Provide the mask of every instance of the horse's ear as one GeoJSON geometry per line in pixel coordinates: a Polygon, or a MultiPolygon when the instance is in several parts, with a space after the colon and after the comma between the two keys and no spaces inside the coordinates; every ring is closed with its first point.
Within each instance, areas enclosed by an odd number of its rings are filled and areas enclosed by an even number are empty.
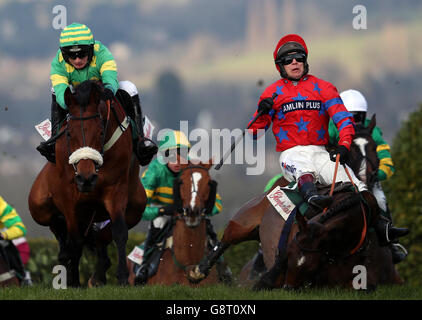
{"type": "Polygon", "coordinates": [[[207,169],[208,171],[214,163],[214,158],[212,157],[206,162],[201,164],[207,169]]]}
{"type": "Polygon", "coordinates": [[[300,231],[305,232],[307,231],[308,225],[307,227],[307,222],[304,216],[299,212],[296,215],[296,220],[300,231]]]}
{"type": "Polygon", "coordinates": [[[64,96],[65,103],[68,108],[72,105],[75,104],[75,99],[71,91],[70,87],[67,87],[65,91],[64,96]]]}
{"type": "Polygon", "coordinates": [[[376,116],[374,113],[372,117],[369,125],[368,128],[370,131],[371,134],[376,125],[376,116]]]}
{"type": "Polygon", "coordinates": [[[190,162],[181,164],[181,171],[182,171],[190,164],[188,163],[190,162]]]}
{"type": "Polygon", "coordinates": [[[101,87],[97,82],[92,82],[91,91],[90,101],[97,105],[101,102],[100,101],[103,89],[101,87]]]}

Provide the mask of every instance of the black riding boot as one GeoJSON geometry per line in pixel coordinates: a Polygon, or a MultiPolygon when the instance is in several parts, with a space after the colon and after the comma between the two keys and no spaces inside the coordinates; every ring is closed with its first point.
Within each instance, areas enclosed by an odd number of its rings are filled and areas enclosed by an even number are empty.
{"type": "Polygon", "coordinates": [[[142,263],[140,267],[136,273],[135,282],[136,285],[141,285],[145,284],[148,278],[149,269],[150,263],[150,259],[152,255],[151,249],[153,248],[156,242],[158,236],[162,230],[162,229],[154,227],[153,222],[151,222],[147,237],[145,242],[144,249],[144,257],[142,263]]]}
{"type": "Polygon", "coordinates": [[[305,201],[315,208],[322,210],[327,207],[332,203],[332,197],[324,195],[319,195],[315,186],[314,182],[310,181],[309,174],[304,176],[300,177],[298,182],[299,186],[299,191],[302,195],[305,201]]]}
{"type": "Polygon", "coordinates": [[[41,142],[39,146],[36,149],[40,152],[42,156],[46,157],[49,162],[55,163],[55,140],[56,142],[55,136],[58,132],[60,123],[64,120],[67,114],[67,111],[60,107],[56,101],[56,97],[55,94],[52,94],[51,113],[51,122],[52,126],[51,131],[51,136],[49,140],[41,142]]]}
{"type": "Polygon", "coordinates": [[[149,164],[154,156],[158,152],[158,148],[151,140],[144,138],[143,125],[143,120],[141,115],[136,115],[136,124],[138,131],[138,137],[134,139],[133,143],[135,148],[135,153],[141,166],[145,166],[149,164]],[[147,140],[149,144],[146,145],[147,140]]]}
{"type": "Polygon", "coordinates": [[[384,216],[380,215],[378,220],[375,226],[375,229],[380,246],[386,246],[392,243],[398,243],[398,238],[406,235],[409,233],[409,229],[405,228],[397,228],[392,226],[391,220],[384,216]]]}
{"type": "Polygon", "coordinates": [[[149,164],[154,156],[158,151],[158,147],[149,139],[145,138],[143,130],[144,123],[144,119],[142,113],[139,97],[140,96],[136,96],[136,99],[132,99],[134,107],[135,115],[135,120],[137,128],[137,137],[133,140],[134,151],[136,155],[141,166],[145,166],[149,164]],[[146,143],[148,140],[148,146],[146,143]]]}
{"type": "MultiPolygon", "coordinates": [[[[230,268],[226,262],[225,262],[222,254],[218,259],[216,263],[216,267],[220,281],[221,281],[226,284],[231,284],[232,282],[232,272],[230,268]]],[[[211,249],[217,245],[218,245],[218,239],[210,220],[206,218],[206,230],[209,240],[208,245],[209,243],[209,248],[211,249]]]]}

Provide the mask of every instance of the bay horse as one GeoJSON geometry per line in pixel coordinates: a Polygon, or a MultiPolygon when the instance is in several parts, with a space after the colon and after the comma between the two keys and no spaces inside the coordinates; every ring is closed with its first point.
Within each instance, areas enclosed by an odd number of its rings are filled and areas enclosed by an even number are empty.
{"type": "MultiPolygon", "coordinates": [[[[207,212],[211,212],[214,207],[216,194],[216,183],[212,181],[209,173],[209,169],[213,164],[210,162],[206,164],[188,161],[189,163],[183,165],[178,179],[175,180],[173,191],[174,203],[177,209],[169,222],[172,226],[172,235],[166,241],[157,271],[147,282],[148,285],[166,285],[179,284],[193,286],[198,286],[190,282],[186,274],[188,266],[195,265],[209,252],[208,243],[209,242],[206,230],[206,218],[207,212]]],[[[217,272],[214,266],[210,272],[209,277],[199,285],[213,284],[219,282],[217,272]]],[[[129,269],[132,273],[130,279],[131,284],[134,284],[133,262],[128,260],[129,269]]]]}
{"type": "Polygon", "coordinates": [[[77,86],[74,95],[68,87],[65,92],[65,102],[68,107],[69,114],[57,137],[55,148],[56,164],[48,162],[35,179],[28,198],[29,209],[33,218],[38,224],[49,227],[59,242],[59,262],[67,268],[67,282],[69,286],[80,286],[79,271],[79,262],[84,244],[96,246],[98,261],[95,277],[99,282],[106,283],[105,271],[110,265],[106,252],[106,245],[114,240],[117,246],[118,258],[117,278],[120,285],[128,284],[128,270],[125,262],[128,230],[139,222],[146,205],[146,194],[139,178],[139,164],[132,152],[132,133],[129,129],[129,119],[117,100],[107,104],[101,98],[103,88],[101,83],[88,80],[77,86]],[[111,220],[108,226],[97,233],[93,227],[96,223],[111,220]]]}
{"type": "Polygon", "coordinates": [[[0,287],[13,286],[20,286],[20,281],[15,270],[12,269],[9,260],[8,255],[5,248],[9,245],[7,240],[0,240],[0,287]]]}
{"type": "MultiPolygon", "coordinates": [[[[193,281],[199,281],[206,276],[207,270],[229,246],[248,240],[254,240],[261,241],[261,245],[263,250],[263,258],[266,270],[261,270],[264,272],[272,268],[274,264],[278,241],[285,222],[266,198],[266,195],[272,191],[275,187],[279,186],[284,187],[290,183],[283,177],[276,181],[271,189],[267,192],[257,196],[245,204],[240,209],[230,221],[224,232],[221,242],[216,250],[215,250],[195,268],[191,270],[189,274],[193,281]]],[[[374,172],[378,167],[372,164],[377,164],[376,145],[371,136],[372,131],[376,124],[375,116],[372,117],[371,123],[366,130],[357,130],[355,138],[352,144],[351,153],[349,159],[354,172],[358,177],[364,173],[361,169],[365,163],[367,181],[373,180],[374,172]],[[357,144],[355,139],[362,138],[368,139],[368,143],[364,144],[357,144]],[[362,145],[366,148],[365,156],[361,155],[362,145]],[[360,160],[353,162],[358,157],[360,160]]],[[[374,283],[381,282],[398,283],[402,282],[395,269],[391,259],[391,253],[387,247],[379,247],[373,233],[368,236],[371,241],[371,254],[374,262],[376,256],[381,261],[380,266],[388,271],[384,273],[387,279],[383,278],[377,264],[373,264],[371,270],[376,276],[372,276],[374,283]]],[[[241,272],[240,279],[246,282],[253,283],[250,272],[253,265],[253,261],[249,261],[241,272]]],[[[367,202],[373,207],[372,211],[378,211],[374,197],[370,194],[366,193],[367,202]]],[[[293,224],[289,239],[289,243],[293,240],[295,233],[299,230],[297,224],[293,224]]],[[[280,277],[276,286],[282,284],[280,277]]],[[[341,201],[342,197],[336,200],[341,201]]],[[[335,193],[333,197],[338,197],[335,193]]]]}

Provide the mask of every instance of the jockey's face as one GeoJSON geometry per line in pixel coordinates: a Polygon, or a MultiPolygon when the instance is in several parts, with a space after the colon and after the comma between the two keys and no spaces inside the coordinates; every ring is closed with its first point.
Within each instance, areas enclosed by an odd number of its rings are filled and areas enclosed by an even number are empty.
{"type": "MultiPolygon", "coordinates": [[[[284,65],[284,68],[289,78],[293,79],[298,80],[303,76],[305,68],[304,66],[304,62],[299,62],[295,59],[294,58],[290,64],[288,64],[284,65]]],[[[291,55],[298,53],[296,52],[292,52],[288,54],[291,55]]]]}
{"type": "Polygon", "coordinates": [[[88,56],[84,56],[83,58],[77,57],[74,59],[73,59],[69,57],[69,62],[77,69],[82,69],[87,65],[88,61],[88,56]]]}
{"type": "Polygon", "coordinates": [[[182,166],[180,165],[184,164],[188,163],[188,162],[186,158],[187,154],[187,150],[183,150],[186,152],[181,152],[180,149],[175,149],[170,151],[168,159],[168,164],[167,164],[170,170],[176,173],[180,172],[182,166]]]}
{"type": "Polygon", "coordinates": [[[188,161],[182,157],[183,156],[177,155],[176,159],[174,161],[168,162],[168,166],[170,170],[176,173],[180,172],[181,168],[181,163],[184,163],[188,161]]]}

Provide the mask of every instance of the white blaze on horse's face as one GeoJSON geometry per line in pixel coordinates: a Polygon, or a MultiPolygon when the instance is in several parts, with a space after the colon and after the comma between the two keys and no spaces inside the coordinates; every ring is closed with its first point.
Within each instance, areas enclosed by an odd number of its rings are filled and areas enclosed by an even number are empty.
{"type": "Polygon", "coordinates": [[[302,266],[305,262],[306,260],[305,256],[302,255],[300,259],[298,259],[297,263],[297,267],[298,267],[302,266]]]}
{"type": "Polygon", "coordinates": [[[353,140],[353,142],[358,146],[363,157],[362,162],[359,169],[359,173],[358,175],[361,181],[365,182],[366,184],[366,161],[365,156],[366,158],[366,153],[365,148],[366,150],[366,145],[368,144],[368,140],[364,138],[360,137],[353,140]]]}
{"type": "Polygon", "coordinates": [[[191,195],[191,200],[190,204],[192,211],[194,210],[195,206],[196,199],[198,192],[198,188],[199,182],[202,177],[201,173],[197,172],[193,172],[191,176],[192,176],[191,195]]]}

